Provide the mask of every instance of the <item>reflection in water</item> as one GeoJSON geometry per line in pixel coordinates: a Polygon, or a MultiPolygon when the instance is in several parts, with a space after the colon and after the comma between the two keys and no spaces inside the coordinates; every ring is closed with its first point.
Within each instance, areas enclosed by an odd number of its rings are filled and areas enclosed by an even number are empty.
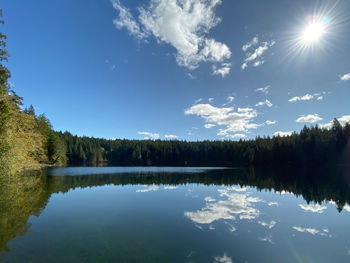
{"type": "Polygon", "coordinates": [[[234,192],[230,189],[220,189],[219,191],[221,197],[226,197],[226,200],[221,200],[217,202],[208,202],[206,206],[202,209],[198,211],[192,212],[185,212],[185,216],[192,220],[194,222],[201,224],[209,224],[217,220],[225,219],[228,220],[235,220],[235,216],[239,216],[240,219],[256,219],[259,215],[259,210],[253,207],[253,203],[262,202],[259,198],[249,196],[249,194],[239,194],[234,192]]]}
{"type": "Polygon", "coordinates": [[[0,251],[5,250],[7,242],[17,236],[24,235],[30,226],[26,223],[31,215],[39,215],[45,206],[50,195],[46,190],[46,177],[38,175],[36,176],[12,176],[10,177],[0,176],[0,251]]]}
{"type": "Polygon", "coordinates": [[[299,232],[300,232],[304,233],[302,232],[308,233],[312,235],[328,236],[330,237],[332,236],[328,234],[329,232],[329,230],[327,229],[318,230],[314,228],[305,228],[297,226],[294,226],[293,229],[299,232]]]}
{"type": "MultiPolygon", "coordinates": [[[[120,172],[118,168],[107,168],[94,168],[90,173],[88,168],[81,168],[53,169],[45,171],[41,175],[5,177],[0,175],[0,252],[6,250],[6,246],[11,239],[25,234],[30,227],[27,220],[32,216],[37,216],[42,212],[53,193],[65,193],[73,189],[109,185],[135,185],[139,188],[132,190],[141,194],[134,194],[139,196],[146,192],[178,189],[180,185],[192,184],[225,186],[225,188],[217,189],[215,193],[206,193],[203,197],[204,205],[198,208],[185,210],[186,220],[191,219],[203,233],[208,230],[215,232],[219,227],[213,223],[223,218],[229,232],[233,235],[238,232],[236,223],[238,219],[246,221],[257,219],[260,228],[270,231],[279,228],[280,224],[274,220],[263,218],[259,205],[263,205],[270,209],[280,209],[279,202],[260,198],[252,195],[245,187],[252,187],[258,190],[276,191],[280,193],[292,193],[298,196],[302,196],[307,202],[312,202],[316,204],[298,204],[297,209],[308,215],[317,215],[325,213],[327,208],[322,202],[327,201],[335,205],[339,211],[350,212],[350,189],[349,185],[350,179],[349,171],[336,169],[321,172],[309,171],[255,171],[251,169],[219,169],[183,168],[178,173],[176,169],[161,169],[159,173],[156,168],[145,170],[137,168],[121,168],[125,172],[120,172]],[[203,230],[202,224],[208,224],[207,229],[203,230]],[[103,169],[101,174],[99,169],[103,169]]],[[[331,231],[327,228],[293,224],[288,229],[298,235],[331,237],[331,231]]],[[[233,254],[228,254],[226,249],[210,260],[217,262],[232,262],[233,254]]],[[[257,239],[272,244],[276,237],[262,231],[257,239]]]]}
{"type": "Polygon", "coordinates": [[[225,254],[221,257],[222,256],[217,256],[214,258],[214,262],[221,263],[232,263],[232,261],[231,257],[229,257],[225,254]]]}
{"type": "Polygon", "coordinates": [[[258,225],[259,224],[270,229],[271,229],[275,226],[277,222],[272,220],[273,221],[268,222],[270,223],[262,221],[258,221],[258,225]]]}
{"type": "Polygon", "coordinates": [[[299,204],[299,207],[305,211],[316,213],[320,213],[320,214],[324,212],[327,208],[327,207],[322,205],[316,204],[308,204],[310,205],[303,204],[299,204]]]}

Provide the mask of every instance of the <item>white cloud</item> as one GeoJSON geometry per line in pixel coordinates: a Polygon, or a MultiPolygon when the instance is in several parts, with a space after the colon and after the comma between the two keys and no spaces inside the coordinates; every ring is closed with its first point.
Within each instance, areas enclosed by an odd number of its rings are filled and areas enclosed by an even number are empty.
{"type": "Polygon", "coordinates": [[[138,134],[141,135],[145,135],[144,139],[153,139],[155,140],[160,138],[160,135],[156,133],[152,133],[143,131],[139,131],[138,134]]]}
{"type": "Polygon", "coordinates": [[[223,106],[225,106],[233,102],[235,98],[232,96],[228,96],[226,99],[227,102],[222,105],[223,106]]]}
{"type": "Polygon", "coordinates": [[[276,131],[274,134],[274,136],[277,136],[284,137],[292,135],[293,132],[291,131],[285,131],[287,132],[280,131],[276,131]]]}
{"type": "Polygon", "coordinates": [[[269,107],[272,107],[273,105],[267,98],[265,101],[259,102],[254,106],[264,106],[265,105],[269,107]]]}
{"type": "MultiPolygon", "coordinates": [[[[345,115],[339,118],[336,119],[338,120],[340,124],[344,126],[345,124],[349,122],[350,124],[350,115],[345,115]]],[[[320,125],[322,128],[330,129],[332,126],[333,120],[331,121],[330,122],[326,124],[320,125]]]]}
{"type": "Polygon", "coordinates": [[[350,80],[350,73],[346,74],[345,74],[339,78],[343,81],[347,81],[350,80]]]}
{"type": "Polygon", "coordinates": [[[196,99],[194,102],[194,104],[197,104],[203,100],[202,98],[198,98],[200,99],[196,99]]]}
{"type": "Polygon", "coordinates": [[[217,200],[209,196],[207,198],[206,196],[204,200],[207,202],[213,202],[217,200]]]}
{"type": "Polygon", "coordinates": [[[252,40],[248,42],[244,45],[242,47],[242,51],[246,52],[249,49],[253,46],[257,45],[259,40],[258,41],[258,36],[255,36],[252,40]]]}
{"type": "Polygon", "coordinates": [[[326,236],[329,231],[327,230],[329,229],[316,230],[318,229],[312,228],[305,228],[297,226],[293,226],[293,229],[299,232],[305,232],[313,235],[317,235],[326,236]]]}
{"type": "Polygon", "coordinates": [[[253,203],[262,202],[259,198],[250,197],[249,194],[240,194],[233,192],[229,189],[219,189],[220,196],[226,197],[226,200],[219,200],[221,201],[207,203],[205,207],[200,210],[192,212],[184,212],[185,216],[194,222],[200,224],[209,224],[215,221],[224,219],[229,220],[235,220],[235,216],[239,216],[240,219],[254,219],[258,217],[260,213],[260,211],[252,206],[253,203]]]}
{"type": "Polygon", "coordinates": [[[289,102],[304,101],[312,100],[314,97],[314,96],[310,94],[306,94],[306,95],[299,97],[300,96],[296,96],[288,100],[289,102]]]}
{"type": "Polygon", "coordinates": [[[214,100],[214,98],[208,98],[209,103],[210,102],[213,102],[214,100]]]}
{"type": "Polygon", "coordinates": [[[263,225],[261,226],[266,227],[270,229],[271,229],[275,226],[277,222],[275,221],[270,221],[269,223],[267,222],[262,221],[258,221],[258,224],[263,225]]]}
{"type": "Polygon", "coordinates": [[[315,213],[323,213],[326,208],[326,206],[322,206],[318,204],[309,205],[303,204],[299,204],[299,207],[305,211],[307,211],[315,213]]]}
{"type": "Polygon", "coordinates": [[[167,190],[172,190],[177,189],[177,186],[175,185],[168,185],[164,186],[164,189],[167,190]]]}
{"type": "Polygon", "coordinates": [[[323,100],[323,96],[319,96],[318,95],[317,100],[323,100]]]}
{"type": "Polygon", "coordinates": [[[275,44],[274,40],[262,42],[259,45],[258,41],[259,42],[257,37],[256,36],[253,40],[245,44],[242,48],[242,49],[245,53],[245,57],[244,61],[241,66],[241,67],[243,71],[246,67],[247,68],[249,63],[252,63],[254,67],[257,67],[265,63],[264,59],[263,54],[271,47],[275,44]]]}
{"type": "Polygon", "coordinates": [[[269,120],[265,121],[265,124],[268,125],[273,125],[277,123],[277,121],[272,121],[269,120]]]}
{"type": "Polygon", "coordinates": [[[247,63],[243,63],[241,66],[242,71],[243,70],[247,68],[248,66],[248,64],[247,63]]]}
{"type": "Polygon", "coordinates": [[[167,134],[163,136],[167,139],[174,140],[178,138],[178,136],[176,135],[169,134],[168,136],[167,134]]]}
{"type": "Polygon", "coordinates": [[[262,88],[259,88],[255,89],[255,92],[261,92],[266,94],[270,93],[269,92],[270,85],[268,85],[262,88]]]}
{"type": "Polygon", "coordinates": [[[196,77],[190,73],[188,73],[187,75],[190,79],[194,80],[192,79],[196,79],[196,77]]]}
{"type": "Polygon", "coordinates": [[[201,117],[208,123],[213,123],[217,125],[227,126],[223,129],[219,129],[218,135],[222,136],[226,136],[238,132],[246,132],[252,129],[256,129],[259,125],[251,122],[257,115],[257,111],[251,108],[238,108],[236,113],[233,107],[216,107],[209,104],[197,104],[185,110],[185,115],[196,115],[201,117]]]}
{"type": "Polygon", "coordinates": [[[253,63],[253,67],[257,67],[265,63],[266,62],[262,60],[258,60],[253,63]]]}
{"type": "Polygon", "coordinates": [[[270,202],[269,201],[268,206],[273,206],[274,205],[279,206],[278,202],[270,202]]]}
{"type": "Polygon", "coordinates": [[[231,69],[231,63],[222,63],[220,68],[217,68],[214,64],[212,68],[213,72],[212,74],[215,75],[222,75],[220,76],[224,77],[229,74],[229,73],[231,69]]]}
{"type": "Polygon", "coordinates": [[[133,17],[133,16],[128,8],[127,8],[122,5],[121,4],[119,0],[111,0],[111,2],[114,8],[119,12],[119,16],[118,18],[113,20],[113,22],[118,29],[126,28],[129,32],[132,35],[138,39],[142,39],[147,37],[148,36],[147,32],[143,31],[133,17]]]}
{"type": "Polygon", "coordinates": [[[300,116],[296,121],[297,122],[314,123],[322,120],[324,119],[322,118],[317,114],[309,114],[305,116],[304,115],[300,116]]]}
{"type": "Polygon", "coordinates": [[[215,124],[207,123],[209,124],[205,124],[204,127],[208,129],[216,126],[215,124]]]}
{"type": "Polygon", "coordinates": [[[139,189],[135,191],[137,192],[139,192],[143,193],[148,192],[155,191],[159,190],[159,186],[153,185],[149,186],[144,186],[147,188],[143,189],[139,189]]]}
{"type": "Polygon", "coordinates": [[[221,256],[218,256],[214,257],[214,263],[232,263],[232,258],[227,256],[224,252],[224,254],[221,258],[221,256]]]}
{"type": "MultiPolygon", "coordinates": [[[[220,63],[231,57],[231,52],[228,46],[211,38],[207,37],[210,30],[220,23],[221,19],[216,17],[215,12],[216,6],[221,4],[221,0],[151,0],[147,7],[143,6],[138,8],[139,14],[137,21],[132,15],[129,10],[121,5],[119,0],[111,0],[114,8],[119,11],[119,17],[113,21],[119,30],[124,27],[134,36],[139,39],[145,39],[152,35],[158,42],[163,42],[169,44],[177,50],[176,59],[178,65],[193,69],[198,67],[199,63],[204,62],[220,63]]],[[[224,70],[222,66],[219,70],[222,76],[228,74],[230,65],[226,65],[224,70]]]]}
{"type": "Polygon", "coordinates": [[[239,134],[230,134],[225,137],[227,137],[233,139],[242,139],[246,137],[246,135],[245,134],[241,134],[237,133],[239,134]]]}

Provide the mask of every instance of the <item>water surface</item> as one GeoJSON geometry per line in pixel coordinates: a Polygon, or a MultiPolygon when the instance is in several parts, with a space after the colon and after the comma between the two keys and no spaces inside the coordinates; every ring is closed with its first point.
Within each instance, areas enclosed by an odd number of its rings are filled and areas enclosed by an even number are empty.
{"type": "Polygon", "coordinates": [[[349,177],[334,179],[338,175],[306,174],[258,172],[253,170],[200,168],[120,168],[116,167],[96,168],[50,168],[45,176],[27,177],[21,180],[22,185],[11,188],[10,184],[0,193],[0,258],[1,262],[227,262],[350,262],[350,234],[349,177]]]}

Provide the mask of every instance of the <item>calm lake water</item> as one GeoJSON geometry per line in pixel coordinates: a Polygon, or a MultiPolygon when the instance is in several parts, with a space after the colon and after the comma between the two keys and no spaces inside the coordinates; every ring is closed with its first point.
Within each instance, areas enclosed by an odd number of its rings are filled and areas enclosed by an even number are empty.
{"type": "Polygon", "coordinates": [[[55,168],[46,171],[47,176],[29,176],[21,179],[21,185],[3,187],[0,193],[0,262],[155,262],[250,262],[350,262],[350,207],[349,176],[333,179],[339,175],[304,172],[310,175],[306,181],[304,173],[264,172],[236,169],[190,168],[178,168],[106,167],[100,168],[87,167],[83,168],[55,168]]]}

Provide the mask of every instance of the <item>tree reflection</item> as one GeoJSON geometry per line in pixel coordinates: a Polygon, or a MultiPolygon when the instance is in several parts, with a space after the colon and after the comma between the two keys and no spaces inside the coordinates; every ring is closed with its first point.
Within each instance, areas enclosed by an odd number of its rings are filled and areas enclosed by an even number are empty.
{"type": "Polygon", "coordinates": [[[194,184],[230,186],[235,185],[254,187],[259,191],[263,190],[280,192],[285,191],[302,197],[308,202],[321,203],[325,201],[333,201],[340,212],[346,204],[350,204],[350,176],[349,169],[337,168],[319,169],[314,168],[302,169],[266,170],[242,169],[208,170],[202,172],[180,173],[166,172],[151,172],[108,174],[99,174],[72,176],[48,176],[46,171],[36,175],[14,176],[0,176],[0,251],[4,251],[8,242],[15,237],[25,234],[29,228],[28,219],[34,215],[38,216],[45,207],[48,200],[53,193],[65,193],[73,189],[109,185],[170,185],[174,187],[179,185],[194,184]]]}

